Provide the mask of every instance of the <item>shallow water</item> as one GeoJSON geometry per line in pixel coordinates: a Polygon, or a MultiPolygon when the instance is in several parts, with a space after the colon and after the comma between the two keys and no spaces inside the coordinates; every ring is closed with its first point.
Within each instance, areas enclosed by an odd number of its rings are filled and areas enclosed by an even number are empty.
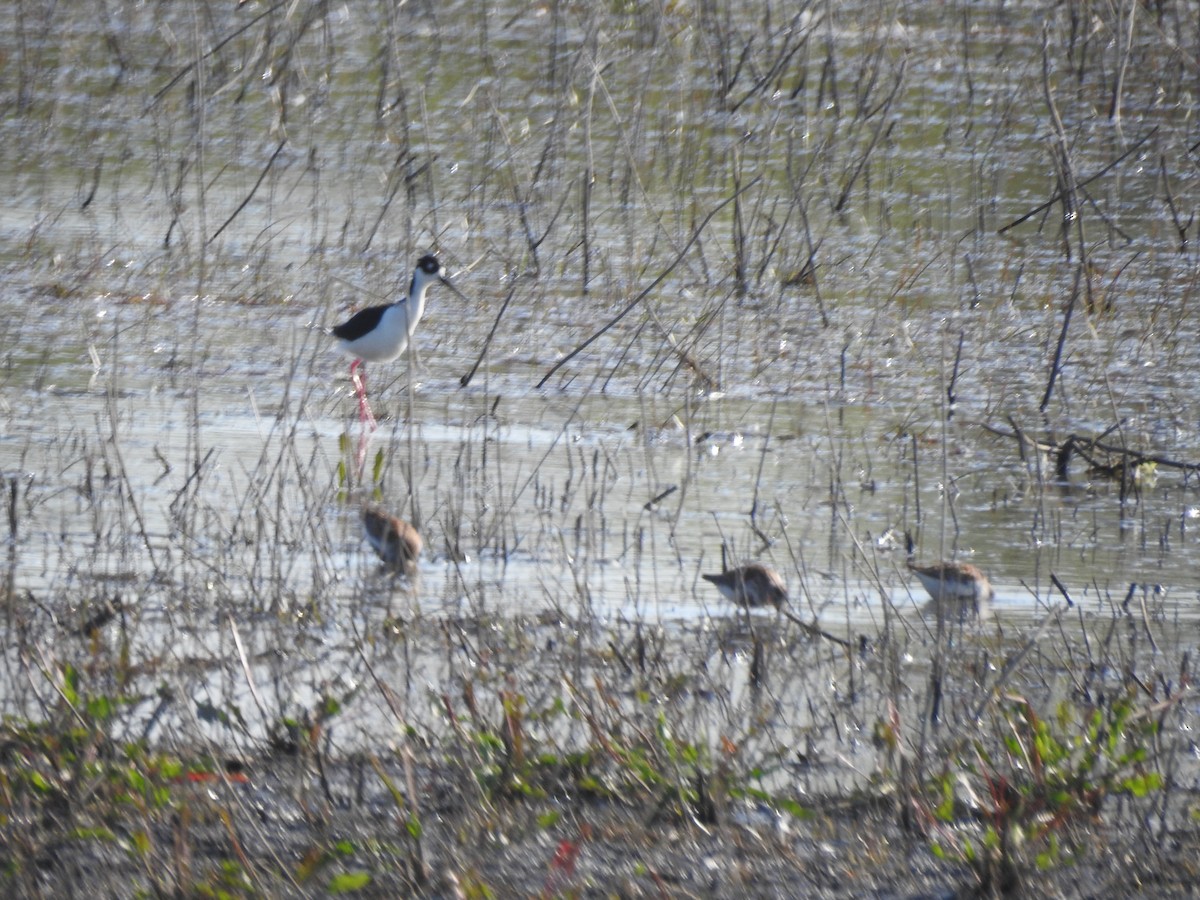
{"type": "MultiPolygon", "coordinates": [[[[1053,133],[1042,86],[1042,22],[1062,41],[1070,31],[1059,6],[813,5],[790,23],[768,4],[694,17],[677,4],[639,8],[450,4],[433,9],[366,4],[310,9],[215,8],[144,4],[118,10],[98,42],[88,23],[24,4],[6,41],[0,218],[5,285],[0,294],[0,470],[16,495],[9,551],[11,592],[78,604],[119,590],[157,634],[201,633],[224,617],[315,616],[322,645],[349,647],[351,618],[399,605],[417,611],[697,624],[731,617],[699,574],[739,560],[767,559],[785,574],[795,606],[836,632],[871,632],[888,602],[913,618],[924,599],[904,573],[904,532],[914,534],[921,558],[969,557],[993,578],[999,619],[1024,623],[1058,600],[1052,572],[1086,610],[1104,613],[1136,584],[1169,626],[1195,620],[1199,587],[1193,534],[1200,503],[1190,479],[1162,464],[1123,499],[1117,481],[1074,464],[1069,485],[1055,483],[1048,455],[1021,452],[1012,423],[1044,442],[1089,435],[1183,462],[1200,461],[1192,294],[1197,258],[1173,230],[1163,184],[1181,210],[1196,206],[1186,93],[1162,34],[1195,35],[1194,13],[1138,31],[1120,119],[1102,116],[1116,49],[1093,36],[1091,65],[1058,44],[1049,64],[1076,178],[1113,166],[1079,201],[1090,268],[1079,270],[1079,225],[1059,205],[1001,234],[999,230],[1056,194],[1053,133]],[[411,360],[367,368],[377,415],[362,485],[350,478],[359,431],[343,358],[323,331],[355,307],[404,289],[413,259],[436,246],[467,300],[435,287],[411,360]],[[427,540],[417,592],[392,591],[360,537],[356,504],[368,495],[413,520],[427,540]],[[1066,303],[1080,270],[1092,277],[1092,300],[1076,304],[1054,397],[1040,413],[1066,303]],[[609,330],[536,388],[556,364],[612,320],[660,275],[664,279],[609,330]]],[[[228,654],[202,638],[186,655],[228,654]]]]}

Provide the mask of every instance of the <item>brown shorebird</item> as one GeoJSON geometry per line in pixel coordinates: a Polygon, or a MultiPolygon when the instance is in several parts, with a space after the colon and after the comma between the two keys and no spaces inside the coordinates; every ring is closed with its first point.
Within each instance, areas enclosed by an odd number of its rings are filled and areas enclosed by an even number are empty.
{"type": "Polygon", "coordinates": [[[786,586],[779,574],[772,569],[759,563],[752,563],[745,566],[728,570],[719,574],[703,574],[702,577],[716,586],[724,597],[741,606],[751,608],[769,606],[780,608],[788,601],[786,586]]]}
{"type": "Polygon", "coordinates": [[[759,563],[752,563],[745,566],[728,570],[720,574],[702,574],[703,578],[716,586],[725,598],[745,608],[773,606],[785,617],[806,630],[809,634],[827,639],[846,648],[851,647],[848,641],[823,630],[816,624],[805,622],[785,608],[788,603],[788,594],[783,580],[775,570],[759,563]]]}
{"type": "Polygon", "coordinates": [[[920,567],[909,560],[908,567],[918,578],[935,603],[973,605],[977,611],[991,602],[994,592],[985,574],[977,567],[968,563],[942,563],[920,567]]]}
{"type": "Polygon", "coordinates": [[[363,509],[363,522],[366,538],[386,566],[395,572],[412,578],[417,572],[417,561],[423,547],[422,539],[415,528],[403,520],[374,508],[368,507],[363,509]]]}

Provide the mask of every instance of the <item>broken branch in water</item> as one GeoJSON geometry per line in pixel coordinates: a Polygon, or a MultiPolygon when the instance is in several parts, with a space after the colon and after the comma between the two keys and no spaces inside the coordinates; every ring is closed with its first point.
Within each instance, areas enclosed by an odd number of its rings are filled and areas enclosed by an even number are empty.
{"type": "Polygon", "coordinates": [[[1121,445],[1107,443],[1103,439],[1122,424],[1114,425],[1097,438],[1087,438],[1072,434],[1061,442],[1037,440],[1010,420],[1012,432],[987,424],[982,425],[986,430],[1001,437],[1014,438],[1020,443],[1023,455],[1026,447],[1031,447],[1055,457],[1055,475],[1060,480],[1067,480],[1069,466],[1074,456],[1078,455],[1086,461],[1093,472],[1110,477],[1123,477],[1123,473],[1131,472],[1140,466],[1149,464],[1186,472],[1200,472],[1200,463],[1182,461],[1154,453],[1147,453],[1121,445]]]}

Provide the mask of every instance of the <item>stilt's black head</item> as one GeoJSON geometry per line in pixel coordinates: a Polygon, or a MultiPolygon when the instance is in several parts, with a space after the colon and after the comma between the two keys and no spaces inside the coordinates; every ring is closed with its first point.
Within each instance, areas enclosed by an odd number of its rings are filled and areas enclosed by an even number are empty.
{"type": "Polygon", "coordinates": [[[434,280],[439,281],[462,299],[466,299],[452,282],[448,278],[445,268],[435,256],[430,254],[422,257],[418,262],[413,275],[413,279],[410,291],[410,296],[417,293],[434,280]]]}
{"type": "Polygon", "coordinates": [[[444,273],[444,269],[442,265],[436,257],[432,255],[426,255],[419,260],[417,264],[417,269],[428,276],[441,277],[444,273]]]}

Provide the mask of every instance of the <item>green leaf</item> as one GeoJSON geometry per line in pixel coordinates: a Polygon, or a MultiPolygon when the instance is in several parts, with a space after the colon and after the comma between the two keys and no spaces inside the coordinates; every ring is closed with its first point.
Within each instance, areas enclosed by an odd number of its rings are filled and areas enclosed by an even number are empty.
{"type": "Polygon", "coordinates": [[[412,838],[419,841],[423,834],[423,828],[419,819],[415,814],[410,814],[406,823],[406,828],[412,838]]]}
{"type": "Polygon", "coordinates": [[[371,881],[371,876],[364,872],[343,873],[331,878],[327,889],[330,894],[343,894],[357,891],[367,886],[371,881]]]}
{"type": "Polygon", "coordinates": [[[126,781],[132,789],[140,793],[144,793],[147,788],[146,778],[136,769],[131,768],[126,770],[126,781]]]}
{"type": "Polygon", "coordinates": [[[779,809],[798,819],[809,819],[813,817],[813,812],[796,801],[789,799],[782,799],[775,802],[779,809]]]}
{"type": "Polygon", "coordinates": [[[103,721],[109,719],[113,713],[113,704],[110,698],[103,696],[91,697],[87,702],[87,710],[90,717],[94,719],[103,721]]]}
{"type": "Polygon", "coordinates": [[[947,822],[951,821],[953,817],[954,801],[954,796],[953,785],[949,777],[943,779],[941,784],[942,790],[942,801],[935,810],[935,815],[941,820],[947,822]]]}
{"type": "Polygon", "coordinates": [[[79,675],[77,671],[73,666],[66,664],[62,670],[62,689],[64,696],[73,707],[78,704],[78,693],[79,675]]]}
{"type": "Polygon", "coordinates": [[[504,742],[496,735],[486,732],[479,732],[476,736],[476,742],[481,750],[504,750],[504,742]]]}
{"type": "Polygon", "coordinates": [[[1049,835],[1047,848],[1042,852],[1036,855],[1035,860],[1036,864],[1040,869],[1045,870],[1050,868],[1056,864],[1060,857],[1060,847],[1057,834],[1052,831],[1049,835]]]}
{"type": "Polygon", "coordinates": [[[116,837],[110,829],[103,827],[98,827],[94,828],[80,828],[74,829],[70,832],[72,839],[83,841],[92,840],[112,843],[116,841],[116,837]]]}
{"type": "Polygon", "coordinates": [[[550,829],[560,821],[561,815],[559,812],[552,810],[537,817],[537,824],[543,829],[550,829]]]}
{"type": "Polygon", "coordinates": [[[1151,791],[1161,789],[1163,782],[1162,776],[1157,773],[1148,773],[1143,775],[1131,777],[1125,780],[1124,787],[1136,797],[1142,798],[1148,795],[1151,791]]]}

